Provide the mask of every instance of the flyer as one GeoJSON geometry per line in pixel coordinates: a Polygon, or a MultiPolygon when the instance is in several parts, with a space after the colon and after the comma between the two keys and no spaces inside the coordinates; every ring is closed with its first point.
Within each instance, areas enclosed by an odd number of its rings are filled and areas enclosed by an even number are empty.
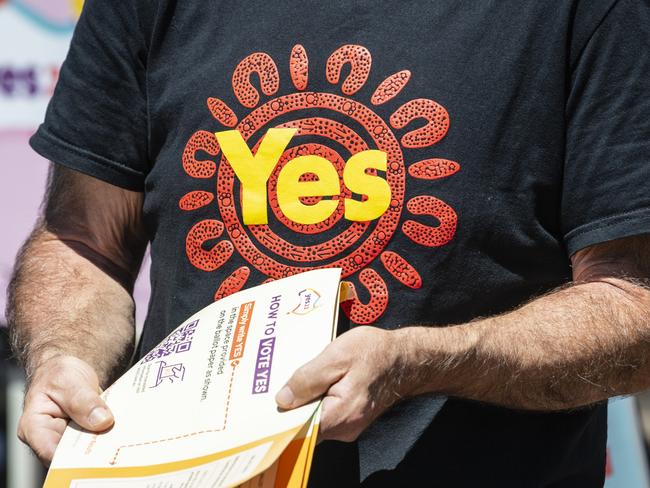
{"type": "Polygon", "coordinates": [[[340,269],[320,269],[299,274],[241,291],[217,301],[190,317],[102,394],[114,414],[115,424],[109,431],[99,434],[90,433],[71,422],[62,437],[46,479],[45,488],[165,488],[232,487],[261,488],[306,486],[318,429],[319,401],[288,411],[279,411],[274,397],[297,368],[317,356],[335,335],[339,298],[340,269]]]}

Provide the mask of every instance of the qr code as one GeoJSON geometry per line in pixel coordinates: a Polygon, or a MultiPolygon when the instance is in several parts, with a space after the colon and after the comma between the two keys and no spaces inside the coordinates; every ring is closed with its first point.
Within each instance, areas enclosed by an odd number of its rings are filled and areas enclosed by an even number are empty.
{"type": "Polygon", "coordinates": [[[174,353],[179,353],[188,351],[191,347],[193,336],[199,321],[196,320],[188,324],[177,330],[143,358],[142,363],[145,363],[159,358],[168,356],[174,353]]]}

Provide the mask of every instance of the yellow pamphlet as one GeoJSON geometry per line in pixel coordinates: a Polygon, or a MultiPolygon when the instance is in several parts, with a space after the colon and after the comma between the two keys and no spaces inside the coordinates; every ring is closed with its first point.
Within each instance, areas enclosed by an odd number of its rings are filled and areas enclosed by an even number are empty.
{"type": "Polygon", "coordinates": [[[116,424],[108,431],[100,434],[91,433],[70,422],[57,448],[44,488],[163,488],[234,487],[306,487],[318,429],[319,400],[288,412],[278,410],[274,397],[297,368],[317,356],[334,337],[338,312],[340,269],[322,269],[303,273],[241,291],[217,301],[190,317],[102,394],[114,415],[116,424]]]}

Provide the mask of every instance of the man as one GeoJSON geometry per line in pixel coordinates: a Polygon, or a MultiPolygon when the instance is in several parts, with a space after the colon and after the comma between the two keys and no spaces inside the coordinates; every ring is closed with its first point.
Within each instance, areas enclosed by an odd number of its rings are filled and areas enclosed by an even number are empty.
{"type": "Polygon", "coordinates": [[[137,359],[191,313],[236,290],[314,267],[337,266],[359,295],[343,305],[343,332],[322,354],[296,372],[288,384],[271,387],[280,406],[288,409],[324,395],[321,437],[309,486],[317,486],[601,486],[604,478],[607,398],[649,387],[650,234],[650,58],[650,5],[644,0],[458,2],[236,2],[93,0],[86,4],[44,124],[32,140],[33,148],[54,162],[42,218],[18,258],[8,309],[16,352],[25,364],[29,383],[19,434],[47,464],[69,417],[93,432],[109,428],[114,418],[97,394],[128,366],[134,347],[132,287],[147,241],[152,247],[152,296],[137,359]]]}

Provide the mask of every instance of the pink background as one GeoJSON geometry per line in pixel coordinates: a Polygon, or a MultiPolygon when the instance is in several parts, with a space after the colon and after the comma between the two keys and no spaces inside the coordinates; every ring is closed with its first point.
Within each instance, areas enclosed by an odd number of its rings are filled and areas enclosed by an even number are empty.
{"type": "Polygon", "coordinates": [[[70,0],[49,0],[45,1],[41,0],[19,0],[20,3],[40,14],[52,21],[61,23],[65,22],[72,21],[71,15],[70,0]]]}

